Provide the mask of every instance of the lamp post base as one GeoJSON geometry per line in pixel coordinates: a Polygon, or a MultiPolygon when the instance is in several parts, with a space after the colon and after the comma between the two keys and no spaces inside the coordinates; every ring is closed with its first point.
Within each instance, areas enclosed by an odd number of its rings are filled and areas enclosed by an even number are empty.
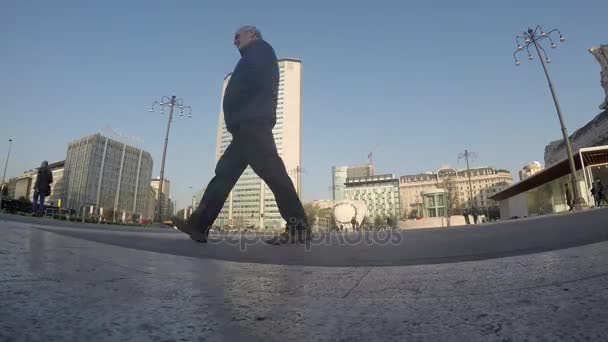
{"type": "Polygon", "coordinates": [[[582,197],[576,197],[573,203],[573,210],[576,211],[584,211],[590,209],[590,207],[582,197]]]}

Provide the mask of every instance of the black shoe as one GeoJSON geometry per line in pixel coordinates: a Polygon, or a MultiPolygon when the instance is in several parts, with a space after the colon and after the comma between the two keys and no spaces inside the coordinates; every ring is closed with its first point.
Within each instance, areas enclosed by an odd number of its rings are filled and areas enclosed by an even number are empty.
{"type": "Polygon", "coordinates": [[[179,218],[173,218],[172,220],[175,226],[179,230],[189,235],[192,240],[202,243],[206,243],[209,232],[209,227],[203,231],[194,226],[190,223],[183,220],[179,218]]]}

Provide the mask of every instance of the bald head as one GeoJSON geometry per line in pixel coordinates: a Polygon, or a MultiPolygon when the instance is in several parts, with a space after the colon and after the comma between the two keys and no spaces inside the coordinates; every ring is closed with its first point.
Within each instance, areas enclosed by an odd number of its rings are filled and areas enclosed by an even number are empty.
{"type": "Polygon", "coordinates": [[[235,35],[234,39],[234,43],[237,48],[241,49],[245,47],[255,40],[262,39],[261,32],[254,26],[246,25],[238,29],[235,35]]]}

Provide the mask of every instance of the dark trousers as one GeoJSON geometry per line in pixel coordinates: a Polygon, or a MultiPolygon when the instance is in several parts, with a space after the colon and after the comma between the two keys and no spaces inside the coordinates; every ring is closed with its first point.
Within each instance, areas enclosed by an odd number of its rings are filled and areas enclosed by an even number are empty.
{"type": "Polygon", "coordinates": [[[34,191],[33,200],[33,208],[32,213],[33,215],[42,216],[44,209],[45,194],[41,193],[36,190],[34,191]]]}
{"type": "Polygon", "coordinates": [[[606,198],[603,193],[599,193],[594,196],[595,198],[596,206],[601,206],[602,202],[604,202],[608,204],[608,200],[606,198]]]}
{"type": "Polygon", "coordinates": [[[215,175],[208,185],[199,205],[190,218],[191,223],[201,228],[209,227],[214,223],[231,191],[248,165],[265,182],[274,194],[279,211],[282,217],[287,223],[290,229],[304,229],[307,225],[304,209],[291,179],[288,174],[282,159],[278,153],[272,132],[272,125],[265,122],[249,122],[243,124],[232,132],[233,140],[217,163],[215,170],[215,175]]]}

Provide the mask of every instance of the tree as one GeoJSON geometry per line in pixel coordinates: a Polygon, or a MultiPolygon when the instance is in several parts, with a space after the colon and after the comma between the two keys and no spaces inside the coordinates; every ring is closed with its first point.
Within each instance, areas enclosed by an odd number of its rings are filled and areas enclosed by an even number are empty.
{"type": "MultiPolygon", "coordinates": [[[[333,208],[325,208],[323,209],[318,209],[316,216],[318,219],[319,224],[319,228],[330,229],[335,229],[335,221],[333,215],[333,208]]],[[[312,221],[309,221],[310,224],[312,224],[312,221]]]]}
{"type": "Polygon", "coordinates": [[[184,215],[185,209],[181,209],[177,212],[176,216],[179,218],[183,219],[184,215]]]}
{"type": "Polygon", "coordinates": [[[451,176],[447,176],[449,177],[444,178],[442,183],[438,186],[446,191],[446,213],[445,213],[447,220],[447,226],[450,227],[450,217],[455,214],[456,214],[459,207],[458,194],[458,190],[456,180],[451,176]]]}
{"type": "Polygon", "coordinates": [[[319,206],[315,205],[312,204],[312,203],[308,203],[304,205],[304,208],[308,222],[308,223],[312,225],[316,222],[317,217],[319,217],[320,210],[319,206]]]}
{"type": "Polygon", "coordinates": [[[384,221],[381,216],[382,215],[376,215],[374,218],[374,226],[377,227],[381,226],[384,222],[384,221]]]}
{"type": "Polygon", "coordinates": [[[114,209],[112,208],[104,208],[103,213],[103,218],[106,222],[108,221],[113,222],[114,220],[114,209]]]}
{"type": "Polygon", "coordinates": [[[397,226],[397,218],[393,215],[391,215],[387,217],[387,222],[389,226],[389,227],[393,227],[397,226]]]}
{"type": "Polygon", "coordinates": [[[2,188],[1,195],[3,197],[8,197],[9,193],[8,192],[8,188],[7,186],[3,186],[2,188]]]}

